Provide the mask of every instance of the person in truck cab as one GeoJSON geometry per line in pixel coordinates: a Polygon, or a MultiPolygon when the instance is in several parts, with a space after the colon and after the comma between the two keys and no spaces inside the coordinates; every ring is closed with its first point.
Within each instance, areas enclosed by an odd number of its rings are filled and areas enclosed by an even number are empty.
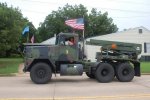
{"type": "Polygon", "coordinates": [[[74,45],[75,44],[74,39],[75,38],[69,38],[66,42],[65,44],[68,45],[74,45]]]}

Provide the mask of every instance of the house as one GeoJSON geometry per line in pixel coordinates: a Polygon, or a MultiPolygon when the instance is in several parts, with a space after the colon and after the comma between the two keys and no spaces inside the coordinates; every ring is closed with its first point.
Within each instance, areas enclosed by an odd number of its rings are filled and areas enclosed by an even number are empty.
{"type": "MultiPolygon", "coordinates": [[[[135,43],[142,44],[142,47],[141,60],[148,61],[150,61],[150,30],[146,29],[145,27],[141,26],[142,27],[138,27],[130,29],[115,33],[113,33],[105,35],[97,36],[86,39],[88,42],[91,39],[101,40],[114,41],[124,42],[131,43],[135,43]]],[[[96,60],[95,57],[96,52],[100,51],[100,47],[98,46],[87,45],[86,48],[86,54],[88,59],[92,61],[95,61],[96,60]]]]}

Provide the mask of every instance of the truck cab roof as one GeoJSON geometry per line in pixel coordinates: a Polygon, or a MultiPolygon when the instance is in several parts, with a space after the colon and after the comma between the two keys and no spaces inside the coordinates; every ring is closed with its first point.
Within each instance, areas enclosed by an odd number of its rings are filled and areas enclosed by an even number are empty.
{"type": "Polygon", "coordinates": [[[60,33],[56,36],[69,36],[67,37],[77,36],[78,38],[78,34],[74,33],[60,33]]]}

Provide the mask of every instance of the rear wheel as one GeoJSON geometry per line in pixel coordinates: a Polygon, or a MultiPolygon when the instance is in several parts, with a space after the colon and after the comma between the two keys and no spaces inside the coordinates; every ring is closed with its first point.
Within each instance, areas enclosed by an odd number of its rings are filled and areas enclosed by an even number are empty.
{"type": "Polygon", "coordinates": [[[104,83],[112,81],[114,77],[114,70],[112,66],[110,64],[106,63],[103,63],[99,65],[96,71],[95,76],[98,81],[104,83]]]}
{"type": "Polygon", "coordinates": [[[95,75],[91,73],[91,74],[88,72],[86,72],[86,75],[90,78],[94,79],[95,77],[95,75]]]}
{"type": "Polygon", "coordinates": [[[118,67],[117,65],[116,72],[116,76],[119,81],[123,82],[127,82],[131,81],[134,77],[134,73],[135,75],[133,67],[128,63],[124,63],[120,64],[118,67]]]}
{"type": "Polygon", "coordinates": [[[35,83],[40,84],[44,84],[50,81],[50,80],[52,76],[52,71],[49,65],[48,65],[44,63],[38,63],[36,64],[31,68],[30,75],[31,80],[35,83]]]}

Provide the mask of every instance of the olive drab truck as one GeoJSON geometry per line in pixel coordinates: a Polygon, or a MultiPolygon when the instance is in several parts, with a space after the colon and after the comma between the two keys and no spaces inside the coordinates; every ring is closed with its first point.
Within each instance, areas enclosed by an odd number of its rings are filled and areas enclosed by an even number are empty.
{"type": "Polygon", "coordinates": [[[61,33],[56,36],[56,41],[55,45],[47,44],[41,44],[37,43],[29,44],[31,43],[24,44],[24,67],[23,71],[26,72],[30,72],[30,77],[33,82],[39,84],[43,84],[47,83],[51,80],[52,74],[60,74],[61,76],[65,76],[70,75],[68,76],[82,75],[84,71],[89,78],[91,78],[95,79],[99,82],[106,83],[106,82],[110,82],[116,77],[119,81],[123,82],[127,82],[131,81],[134,77],[135,76],[140,76],[140,63],[138,59],[138,56],[141,52],[141,44],[126,43],[120,42],[111,41],[97,40],[83,41],[87,45],[93,45],[100,46],[100,48],[99,52],[96,52],[95,55],[96,60],[95,62],[91,62],[91,61],[85,59],[84,50],[79,44],[79,38],[78,34],[72,33],[61,33]],[[72,44],[69,44],[68,41],[72,42],[72,44]]]}

